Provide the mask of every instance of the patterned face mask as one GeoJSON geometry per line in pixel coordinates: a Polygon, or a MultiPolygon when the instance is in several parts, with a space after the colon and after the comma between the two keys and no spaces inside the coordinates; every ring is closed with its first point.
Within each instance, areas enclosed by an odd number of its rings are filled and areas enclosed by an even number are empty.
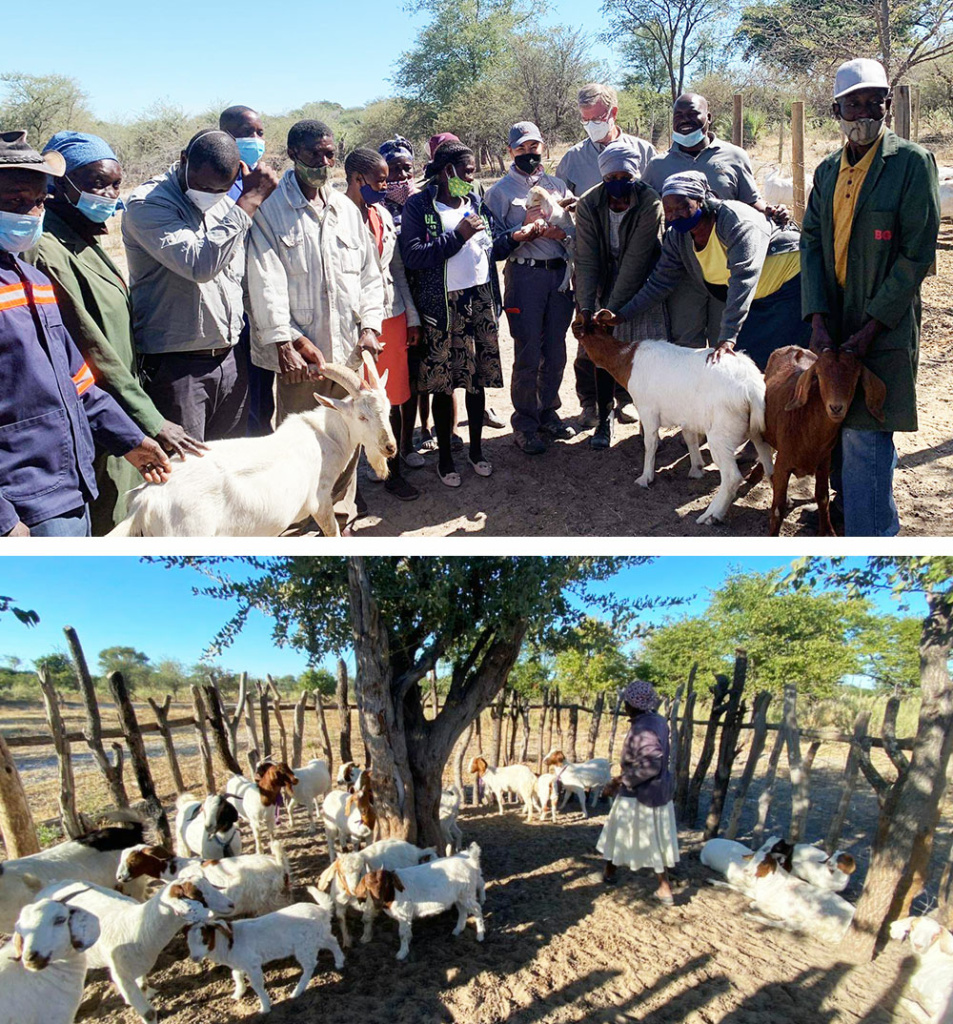
{"type": "Polygon", "coordinates": [[[404,181],[394,182],[387,182],[385,186],[386,197],[390,201],[398,205],[403,206],[408,198],[415,190],[413,181],[409,179],[404,181]]]}
{"type": "Polygon", "coordinates": [[[463,198],[469,195],[472,190],[472,184],[457,175],[455,169],[451,167],[452,174],[447,180],[448,190],[452,198],[463,198]]]}

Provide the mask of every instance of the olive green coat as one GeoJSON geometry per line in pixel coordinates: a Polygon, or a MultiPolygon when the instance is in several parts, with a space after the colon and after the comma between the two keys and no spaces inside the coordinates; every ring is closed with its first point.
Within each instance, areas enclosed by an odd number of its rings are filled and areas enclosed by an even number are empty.
{"type": "Polygon", "coordinates": [[[802,313],[806,320],[816,313],[825,314],[832,339],[838,344],[845,341],[872,317],[887,327],[873,342],[863,362],[886,386],[883,424],[870,416],[860,386],[844,423],[847,427],[864,430],[913,431],[917,429],[916,389],[921,312],[920,286],[934,262],[940,216],[937,169],[933,154],[887,130],[864,180],[855,210],[849,247],[845,287],[840,289],[835,275],[833,198],[843,151],[833,153],[817,167],[801,233],[801,269],[802,313]]]}
{"type": "MultiPolygon", "coordinates": [[[[45,215],[43,237],[27,258],[51,278],[64,323],[92,371],[97,384],[113,395],[147,436],[155,436],[165,421],[140,384],[137,374],[129,292],[121,273],[106,253],[95,234],[81,233],[51,205],[45,215]]],[[[99,496],[91,508],[93,533],[100,536],[125,517],[125,493],[143,480],[132,464],[99,452],[95,464],[99,496]]]]}

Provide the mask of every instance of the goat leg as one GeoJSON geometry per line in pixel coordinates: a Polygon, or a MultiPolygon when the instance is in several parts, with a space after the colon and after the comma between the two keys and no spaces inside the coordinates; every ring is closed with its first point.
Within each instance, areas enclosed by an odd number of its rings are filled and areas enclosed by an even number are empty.
{"type": "Polygon", "coordinates": [[[829,483],[831,457],[829,453],[817,466],[815,474],[815,496],[818,512],[818,536],[837,536],[831,521],[829,507],[830,502],[829,483]]]}
{"type": "Polygon", "coordinates": [[[786,513],[788,483],[791,470],[786,466],[777,464],[772,478],[773,490],[772,504],[770,515],[770,536],[779,536],[782,523],[786,513]]]}

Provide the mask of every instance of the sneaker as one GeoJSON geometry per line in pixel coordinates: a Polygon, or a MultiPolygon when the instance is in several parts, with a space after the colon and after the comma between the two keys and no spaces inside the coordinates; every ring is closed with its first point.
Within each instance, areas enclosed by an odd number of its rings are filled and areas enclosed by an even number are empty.
{"type": "Polygon", "coordinates": [[[492,407],[486,407],[484,414],[484,425],[496,429],[502,429],[507,425],[492,407]]]}
{"type": "Polygon", "coordinates": [[[557,418],[549,422],[540,424],[539,433],[555,440],[569,440],[576,436],[576,430],[557,418]]]}
{"type": "Polygon", "coordinates": [[[399,500],[404,501],[410,501],[415,500],[420,496],[420,491],[401,476],[396,476],[392,475],[384,482],[384,489],[399,500]]]}
{"type": "Polygon", "coordinates": [[[514,442],[526,455],[537,455],[542,454],[547,450],[547,446],[544,440],[536,433],[516,431],[514,434],[514,442]]]}
{"type": "Polygon", "coordinates": [[[612,418],[608,417],[600,424],[590,438],[590,446],[596,449],[607,449],[611,447],[613,441],[614,429],[612,418]]]}
{"type": "Polygon", "coordinates": [[[633,403],[630,401],[623,404],[618,404],[616,408],[616,415],[619,422],[625,424],[632,424],[637,422],[638,418],[637,411],[633,403]]]}
{"type": "Polygon", "coordinates": [[[584,429],[592,428],[597,426],[599,422],[598,413],[596,407],[591,405],[584,405],[580,419],[580,426],[584,429]]]}

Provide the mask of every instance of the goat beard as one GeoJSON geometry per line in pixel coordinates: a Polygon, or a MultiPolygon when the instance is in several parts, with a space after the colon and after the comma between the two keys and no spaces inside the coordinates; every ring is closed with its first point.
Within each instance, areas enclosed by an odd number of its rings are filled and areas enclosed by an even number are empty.
{"type": "Polygon", "coordinates": [[[382,457],[379,453],[372,453],[365,448],[368,461],[377,476],[381,480],[385,480],[389,477],[390,473],[387,459],[382,457]]]}

